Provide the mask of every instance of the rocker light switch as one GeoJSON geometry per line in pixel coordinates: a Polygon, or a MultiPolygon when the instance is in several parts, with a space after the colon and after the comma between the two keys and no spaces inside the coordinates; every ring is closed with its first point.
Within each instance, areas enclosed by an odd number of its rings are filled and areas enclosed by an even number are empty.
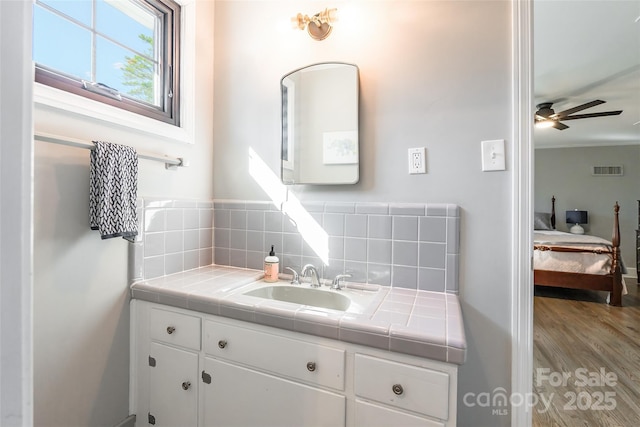
{"type": "Polygon", "coordinates": [[[501,171],[505,170],[505,149],[504,140],[488,140],[481,142],[482,146],[482,171],[501,171]]]}

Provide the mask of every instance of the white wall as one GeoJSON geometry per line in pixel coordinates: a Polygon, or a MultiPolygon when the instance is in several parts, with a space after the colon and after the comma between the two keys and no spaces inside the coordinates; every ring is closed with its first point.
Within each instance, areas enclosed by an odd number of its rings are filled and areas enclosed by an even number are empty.
{"type": "Polygon", "coordinates": [[[279,83],[282,76],[302,66],[323,61],[341,61],[357,64],[360,70],[360,113],[361,177],[357,186],[295,186],[292,191],[303,200],[418,202],[451,202],[462,207],[460,287],[469,348],[466,365],[461,366],[459,380],[459,426],[509,426],[509,415],[493,415],[490,407],[465,406],[461,398],[467,393],[491,393],[497,386],[510,390],[510,347],[511,173],[509,164],[506,172],[481,172],[480,140],[506,139],[507,159],[514,142],[507,139],[511,133],[511,8],[509,1],[335,1],[330,4],[317,1],[221,1],[216,1],[215,41],[214,194],[217,199],[269,199],[248,172],[250,147],[278,175],[280,168],[280,104],[279,83]],[[302,32],[291,30],[288,19],[299,12],[313,14],[327,7],[337,7],[341,19],[329,38],[319,43],[302,32]],[[427,147],[427,175],[407,175],[407,148],[427,147]]]}
{"type": "MultiPolygon", "coordinates": [[[[35,141],[35,186],[34,322],[35,424],[39,426],[113,426],[128,416],[129,330],[127,267],[127,243],[119,238],[102,241],[97,231],[90,231],[88,224],[88,183],[89,151],[35,141]]],[[[140,159],[138,195],[142,197],[151,196],[209,199],[213,197],[212,147],[213,85],[213,1],[199,1],[194,5],[196,22],[191,54],[196,60],[194,74],[198,86],[193,101],[195,105],[195,141],[193,145],[169,141],[95,120],[58,112],[48,107],[38,106],[35,112],[35,131],[62,135],[87,141],[98,139],[130,145],[139,150],[187,157],[190,161],[190,167],[168,172],[161,163],[140,159]]]]}
{"type": "Polygon", "coordinates": [[[556,195],[556,228],[567,232],[565,220],[565,210],[588,210],[589,224],[584,227],[586,232],[610,240],[612,236],[613,206],[616,201],[621,205],[619,214],[621,237],[621,253],[626,266],[635,269],[635,231],[638,227],[638,202],[640,195],[638,188],[640,181],[640,145],[542,149],[535,149],[535,211],[549,212],[551,208],[551,196],[556,195]],[[623,165],[624,175],[620,177],[591,176],[591,166],[616,166],[623,165]]]}

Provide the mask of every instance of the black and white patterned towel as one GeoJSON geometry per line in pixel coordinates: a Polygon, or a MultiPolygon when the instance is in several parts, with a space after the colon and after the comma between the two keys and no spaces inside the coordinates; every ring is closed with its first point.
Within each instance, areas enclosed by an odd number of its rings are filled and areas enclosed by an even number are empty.
{"type": "Polygon", "coordinates": [[[138,160],[135,148],[101,141],[93,141],[95,148],[90,155],[90,179],[89,212],[91,230],[99,230],[102,239],[121,237],[133,242],[137,233],[137,215],[136,211],[138,160]]]}

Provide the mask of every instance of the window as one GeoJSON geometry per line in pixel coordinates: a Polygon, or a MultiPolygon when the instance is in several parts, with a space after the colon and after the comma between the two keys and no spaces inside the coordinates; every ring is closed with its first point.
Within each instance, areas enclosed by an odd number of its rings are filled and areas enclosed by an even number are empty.
{"type": "Polygon", "coordinates": [[[171,0],[36,0],[34,6],[33,59],[36,64],[35,78],[37,82],[174,125],[179,126],[179,58],[180,6],[171,0]]]}

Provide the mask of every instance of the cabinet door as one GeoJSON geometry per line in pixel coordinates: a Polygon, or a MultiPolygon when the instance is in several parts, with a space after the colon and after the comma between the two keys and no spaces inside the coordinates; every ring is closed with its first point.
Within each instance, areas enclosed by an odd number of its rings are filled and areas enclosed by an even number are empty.
{"type": "MultiPolygon", "coordinates": [[[[155,426],[173,427],[178,426],[197,426],[197,400],[198,354],[153,342],[150,346],[150,355],[154,361],[150,363],[150,372],[149,377],[150,387],[149,418],[153,420],[155,426]]],[[[146,422],[147,414],[139,414],[146,422]]]]}
{"type": "Polygon", "coordinates": [[[444,427],[443,423],[417,416],[395,410],[366,402],[356,400],[355,405],[355,426],[378,427],[390,427],[394,426],[411,427],[444,427]]]}
{"type": "Polygon", "coordinates": [[[272,426],[321,426],[336,427],[345,425],[345,397],[329,392],[210,358],[205,358],[203,377],[207,377],[207,383],[202,384],[204,426],[221,426],[234,427],[259,426],[263,427],[272,426]]]}

